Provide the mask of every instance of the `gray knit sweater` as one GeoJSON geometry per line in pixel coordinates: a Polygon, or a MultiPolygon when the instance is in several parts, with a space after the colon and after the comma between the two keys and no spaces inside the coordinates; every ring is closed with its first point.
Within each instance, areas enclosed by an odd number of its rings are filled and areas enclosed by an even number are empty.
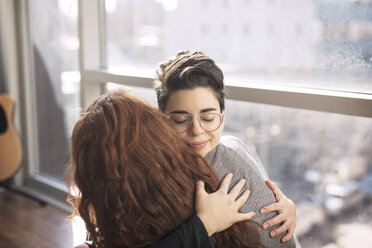
{"type": "MultiPolygon", "coordinates": [[[[253,159],[247,148],[241,140],[232,136],[223,136],[219,145],[205,156],[205,160],[215,168],[220,179],[224,178],[229,173],[233,173],[233,177],[231,187],[237,183],[242,178],[246,179],[246,183],[245,188],[250,190],[250,197],[242,209],[242,212],[247,212],[254,211],[256,214],[252,220],[262,225],[265,221],[274,217],[277,213],[271,213],[262,215],[259,211],[262,207],[276,202],[275,196],[270,189],[266,186],[265,181],[267,177],[266,172],[263,168],[259,168],[253,159]]],[[[275,226],[268,230],[260,229],[261,241],[265,247],[296,247],[294,238],[287,242],[283,243],[280,241],[284,234],[272,239],[269,235],[269,232],[279,226],[275,226]]]]}

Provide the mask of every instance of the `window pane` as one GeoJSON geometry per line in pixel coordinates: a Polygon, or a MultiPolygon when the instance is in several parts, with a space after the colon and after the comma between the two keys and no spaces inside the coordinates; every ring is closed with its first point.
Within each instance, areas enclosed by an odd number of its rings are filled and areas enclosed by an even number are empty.
{"type": "Polygon", "coordinates": [[[147,88],[130,86],[126,85],[118,84],[110,82],[108,82],[105,89],[108,91],[108,90],[112,90],[120,88],[124,89],[129,93],[136,96],[139,96],[152,106],[157,108],[157,100],[155,91],[152,89],[147,88]]]}
{"type": "Polygon", "coordinates": [[[69,159],[69,138],[72,131],[72,127],[79,115],[79,85],[80,77],[78,65],[78,50],[79,44],[77,30],[77,0],[30,0],[29,4],[34,65],[35,85],[35,93],[37,124],[39,158],[38,173],[62,180],[64,167],[69,159]]]}
{"type": "Polygon", "coordinates": [[[256,150],[259,157],[267,171],[271,180],[274,180],[285,194],[297,204],[298,218],[296,232],[303,247],[353,247],[362,247],[369,242],[369,238],[372,234],[372,119],[288,108],[228,100],[226,106],[226,113],[225,134],[238,136],[245,141],[252,151],[256,150]]]}
{"type": "Polygon", "coordinates": [[[256,80],[274,83],[278,83],[372,93],[372,5],[366,1],[354,1],[344,0],[336,1],[322,0],[318,1],[308,0],[301,1],[255,0],[202,0],[106,0],[108,68],[125,73],[145,73],[153,75],[157,64],[169,57],[175,55],[177,51],[186,49],[202,51],[217,61],[225,73],[228,81],[239,81],[256,80]]]}

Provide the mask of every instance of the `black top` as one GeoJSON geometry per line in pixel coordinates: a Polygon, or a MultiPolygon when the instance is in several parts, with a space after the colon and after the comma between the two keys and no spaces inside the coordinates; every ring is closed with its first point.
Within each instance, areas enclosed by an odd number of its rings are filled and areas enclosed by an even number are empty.
{"type": "MultiPolygon", "coordinates": [[[[153,245],[147,248],[214,248],[214,245],[212,241],[209,237],[204,225],[198,216],[194,215],[191,219],[173,231],[157,243],[153,245]]],[[[94,247],[87,242],[85,245],[90,248],[94,247]]]]}
{"type": "Polygon", "coordinates": [[[198,216],[195,215],[187,222],[183,224],[157,243],[148,248],[213,248],[214,246],[213,242],[209,237],[204,225],[198,216]]]}

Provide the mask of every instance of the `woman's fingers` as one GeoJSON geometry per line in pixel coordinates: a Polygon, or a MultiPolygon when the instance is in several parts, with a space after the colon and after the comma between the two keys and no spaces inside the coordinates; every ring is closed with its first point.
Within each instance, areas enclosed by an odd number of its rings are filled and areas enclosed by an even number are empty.
{"type": "Polygon", "coordinates": [[[271,204],[260,209],[260,213],[262,214],[266,214],[270,212],[282,210],[283,208],[280,203],[275,203],[271,204]]]}
{"type": "Polygon", "coordinates": [[[249,212],[247,213],[239,213],[238,215],[238,219],[239,223],[241,221],[245,221],[249,220],[255,216],[255,213],[253,212],[249,212]]]}
{"type": "Polygon", "coordinates": [[[279,189],[275,183],[270,181],[271,180],[265,180],[266,185],[271,189],[275,196],[277,201],[279,201],[281,197],[283,194],[281,190],[279,189]]]}
{"type": "Polygon", "coordinates": [[[250,195],[250,191],[248,190],[246,190],[236,201],[236,202],[238,205],[238,209],[241,209],[244,205],[248,199],[250,195]]]}
{"type": "MultiPolygon", "coordinates": [[[[268,229],[273,226],[282,222],[284,222],[282,221],[286,219],[285,218],[283,215],[280,214],[271,219],[267,221],[263,224],[263,228],[266,229],[268,229]]],[[[284,227],[286,231],[288,228],[289,227],[285,227],[285,224],[282,224],[280,228],[284,226],[284,227]]]]}
{"type": "Polygon", "coordinates": [[[281,241],[284,242],[285,242],[289,241],[292,237],[294,233],[294,228],[290,228],[289,230],[288,228],[288,233],[283,237],[282,237],[281,241]]]}
{"type": "Polygon", "coordinates": [[[220,187],[215,193],[207,193],[204,188],[205,186],[204,182],[200,181],[196,182],[196,192],[195,211],[203,223],[207,231],[209,236],[217,232],[219,232],[228,228],[235,223],[242,221],[251,219],[254,215],[253,212],[243,214],[239,212],[240,209],[245,203],[249,197],[249,191],[245,191],[239,198],[238,196],[245,184],[245,180],[239,181],[228,194],[228,190],[233,176],[230,172],[221,183],[220,187]]]}
{"type": "Polygon", "coordinates": [[[276,184],[266,179],[265,184],[271,189],[275,196],[277,201],[278,202],[264,207],[260,209],[260,213],[265,214],[270,212],[277,211],[279,215],[267,221],[263,224],[263,228],[267,229],[277,224],[282,223],[279,227],[269,233],[271,237],[275,237],[280,234],[287,232],[283,238],[282,237],[282,242],[286,242],[292,238],[296,225],[296,207],[294,203],[284,195],[282,191],[278,188],[276,184]]]}
{"type": "Polygon", "coordinates": [[[270,236],[273,238],[279,235],[280,234],[285,233],[288,229],[288,227],[285,223],[283,224],[279,227],[271,231],[270,232],[270,236]]]}
{"type": "Polygon", "coordinates": [[[241,179],[231,190],[229,193],[230,196],[234,197],[234,199],[236,199],[244,186],[246,182],[246,180],[245,179],[241,179]]]}
{"type": "Polygon", "coordinates": [[[223,191],[225,193],[229,192],[228,191],[229,186],[233,176],[232,173],[227,174],[226,176],[221,183],[219,190],[219,191],[223,191]]]}

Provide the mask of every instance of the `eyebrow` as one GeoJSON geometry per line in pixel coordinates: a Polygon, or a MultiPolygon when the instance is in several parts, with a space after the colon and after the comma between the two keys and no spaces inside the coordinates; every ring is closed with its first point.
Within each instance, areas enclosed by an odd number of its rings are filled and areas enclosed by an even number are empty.
{"type": "Polygon", "coordinates": [[[216,108],[205,108],[207,109],[203,109],[199,112],[201,113],[204,113],[212,111],[217,110],[216,108]]]}
{"type": "MultiPolygon", "coordinates": [[[[186,111],[182,110],[177,110],[170,112],[170,114],[190,114],[186,111]]],[[[200,112],[200,113],[204,113],[217,110],[216,108],[205,108],[207,109],[202,109],[200,112]]]]}
{"type": "Polygon", "coordinates": [[[190,114],[186,111],[182,110],[174,110],[176,111],[171,111],[170,114],[190,114]]]}

